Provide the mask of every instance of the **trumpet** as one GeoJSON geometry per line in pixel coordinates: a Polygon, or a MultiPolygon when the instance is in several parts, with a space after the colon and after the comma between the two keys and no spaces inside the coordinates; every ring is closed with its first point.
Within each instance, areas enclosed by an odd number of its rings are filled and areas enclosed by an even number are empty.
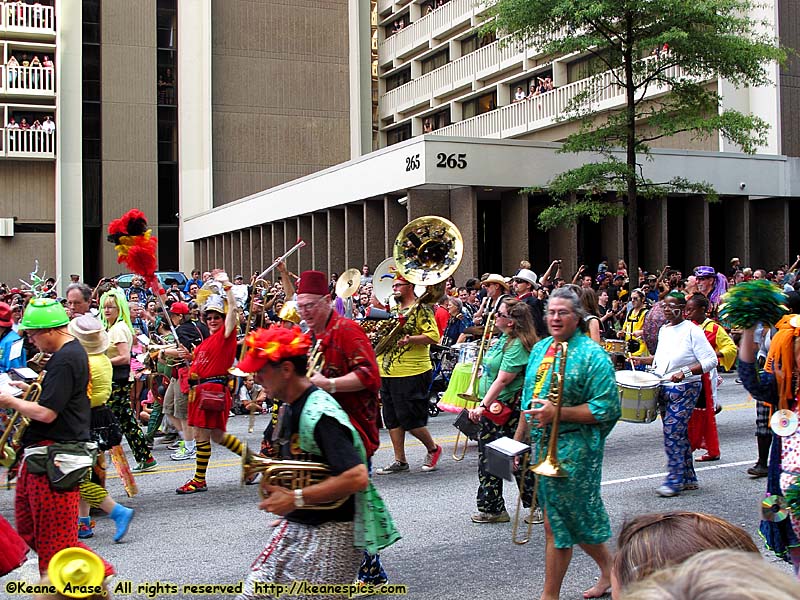
{"type": "Polygon", "coordinates": [[[564,381],[568,346],[567,342],[557,342],[553,359],[553,372],[550,387],[546,401],[552,402],[556,408],[556,414],[550,426],[549,437],[543,431],[541,436],[537,456],[537,460],[545,446],[545,439],[548,439],[546,455],[533,466],[529,466],[528,454],[523,461],[520,475],[518,504],[512,527],[512,541],[518,545],[526,544],[530,539],[532,530],[533,520],[529,519],[526,538],[518,539],[519,516],[522,510],[522,501],[526,471],[529,470],[536,475],[532,498],[535,505],[537,496],[540,477],[565,478],[567,474],[562,467],[558,457],[558,450],[557,446],[563,396],[564,381]]]}
{"type": "MultiPolygon", "coordinates": [[[[475,362],[472,369],[470,379],[467,385],[466,392],[457,394],[459,397],[476,406],[481,400],[478,396],[478,379],[481,369],[483,359],[493,332],[497,314],[499,307],[506,295],[501,295],[491,307],[485,319],[485,325],[482,334],[481,340],[475,362]]],[[[459,430],[456,438],[452,457],[456,461],[464,460],[466,453],[469,439],[465,436],[463,447],[460,455],[458,450],[461,431],[459,430]]]]}
{"type": "MultiPolygon", "coordinates": [[[[261,498],[265,499],[268,495],[264,488],[268,485],[273,485],[290,490],[301,489],[324,481],[332,475],[329,467],[323,463],[291,460],[276,460],[266,458],[253,454],[249,450],[244,453],[242,460],[242,483],[258,474],[262,473],[259,491],[261,498]]],[[[306,505],[303,510],[328,510],[337,508],[347,501],[347,496],[334,501],[317,505],[306,505]]]]}
{"type": "MultiPolygon", "coordinates": [[[[30,419],[22,415],[19,411],[15,411],[8,420],[6,426],[5,430],[0,438],[0,466],[8,468],[12,466],[16,461],[17,455],[17,450],[21,446],[22,436],[30,423],[30,419]]],[[[46,371],[41,371],[34,382],[29,387],[22,399],[25,401],[38,402],[41,396],[42,390],[41,384],[46,371]]]]}

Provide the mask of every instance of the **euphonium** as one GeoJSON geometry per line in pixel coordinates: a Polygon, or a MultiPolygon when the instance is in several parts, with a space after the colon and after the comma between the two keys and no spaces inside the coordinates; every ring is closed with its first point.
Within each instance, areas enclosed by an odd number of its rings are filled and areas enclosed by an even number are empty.
{"type": "MultiPolygon", "coordinates": [[[[522,510],[522,501],[526,470],[532,471],[536,476],[532,498],[532,505],[535,505],[538,491],[539,477],[563,478],[568,476],[559,462],[557,446],[563,396],[563,392],[568,346],[567,342],[556,342],[555,356],[553,358],[553,373],[548,394],[546,400],[553,403],[556,409],[556,413],[550,426],[546,456],[534,465],[530,467],[527,454],[523,462],[520,474],[519,494],[517,509],[512,528],[512,541],[516,544],[521,545],[525,544],[530,540],[533,520],[529,519],[526,538],[519,540],[517,536],[520,514],[522,510]]],[[[536,459],[538,459],[545,445],[546,434],[542,431],[536,459]]]]}
{"type": "MultiPolygon", "coordinates": [[[[20,447],[23,434],[30,423],[30,419],[22,415],[19,411],[15,411],[7,421],[5,430],[0,438],[0,465],[7,468],[11,466],[15,463],[17,454],[16,450],[20,447]]],[[[25,401],[38,402],[42,392],[42,388],[41,383],[46,372],[42,370],[37,378],[29,387],[22,399],[25,401]]]]}
{"type": "MultiPolygon", "coordinates": [[[[332,475],[328,466],[322,463],[290,460],[279,460],[264,458],[246,451],[242,460],[242,482],[258,473],[262,473],[259,491],[262,498],[268,497],[264,486],[271,485],[278,486],[289,490],[300,489],[319,483],[327,479],[332,475]]],[[[328,510],[338,508],[348,499],[346,497],[332,502],[316,505],[306,505],[302,510],[328,510]]]]}

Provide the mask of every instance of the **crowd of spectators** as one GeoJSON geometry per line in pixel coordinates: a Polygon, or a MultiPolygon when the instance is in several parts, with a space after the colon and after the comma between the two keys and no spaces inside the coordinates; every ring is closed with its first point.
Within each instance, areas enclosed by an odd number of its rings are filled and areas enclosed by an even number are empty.
{"type": "MultiPolygon", "coordinates": [[[[394,34],[398,33],[411,24],[410,20],[408,20],[407,15],[395,19],[390,27],[386,27],[386,37],[389,37],[394,34]]],[[[451,0],[431,0],[423,5],[423,11],[425,16],[426,16],[432,13],[437,9],[442,7],[451,0]]]]}
{"type": "Polygon", "coordinates": [[[43,55],[41,59],[35,53],[31,59],[27,53],[22,53],[19,61],[14,54],[10,55],[6,64],[7,78],[9,87],[31,87],[35,89],[39,87],[40,81],[52,81],[54,64],[49,55],[43,55]]]}
{"type": "Polygon", "coordinates": [[[553,90],[554,88],[551,76],[542,77],[537,77],[537,82],[530,82],[529,90],[527,94],[522,86],[517,86],[514,92],[513,101],[514,103],[532,99],[540,95],[553,90]]]}

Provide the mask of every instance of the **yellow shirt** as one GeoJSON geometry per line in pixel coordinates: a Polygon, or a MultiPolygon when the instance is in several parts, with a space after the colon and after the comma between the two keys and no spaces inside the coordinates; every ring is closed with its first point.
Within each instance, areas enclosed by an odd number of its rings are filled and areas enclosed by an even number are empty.
{"type": "MultiPolygon", "coordinates": [[[[432,366],[428,345],[408,344],[402,347],[395,345],[382,354],[376,357],[379,367],[381,377],[405,377],[421,374],[431,370],[432,366]]],[[[400,337],[407,335],[411,336],[422,335],[428,336],[433,343],[438,343],[440,339],[439,331],[432,308],[427,305],[421,305],[411,313],[401,331],[400,337]]],[[[406,315],[406,311],[398,311],[402,315],[406,315]]]]}
{"type": "Polygon", "coordinates": [[[88,358],[90,373],[90,378],[88,392],[92,408],[105,404],[112,392],[112,381],[113,367],[110,360],[106,354],[89,354],[88,358]]]}

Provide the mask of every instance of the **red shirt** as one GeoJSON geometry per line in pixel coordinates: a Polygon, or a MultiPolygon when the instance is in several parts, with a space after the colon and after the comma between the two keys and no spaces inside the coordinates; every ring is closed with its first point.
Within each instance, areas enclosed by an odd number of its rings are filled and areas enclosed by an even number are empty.
{"type": "Polygon", "coordinates": [[[443,335],[448,323],[450,316],[448,311],[443,307],[437,304],[435,307],[435,318],[439,331],[440,339],[442,335],[443,335]]]}
{"type": "Polygon", "coordinates": [[[226,376],[236,357],[237,347],[237,338],[235,330],[228,337],[224,337],[225,329],[224,324],[217,332],[204,340],[196,347],[190,370],[190,378],[193,374],[199,379],[220,376],[226,376]]]}
{"type": "Polygon", "coordinates": [[[368,457],[372,456],[380,444],[377,422],[378,410],[378,393],[381,382],[373,348],[362,328],[352,320],[347,319],[332,311],[324,332],[319,337],[325,362],[321,374],[326,377],[334,378],[355,372],[365,389],[353,392],[338,392],[332,396],[342,407],[359,433],[365,446],[368,457]]]}

